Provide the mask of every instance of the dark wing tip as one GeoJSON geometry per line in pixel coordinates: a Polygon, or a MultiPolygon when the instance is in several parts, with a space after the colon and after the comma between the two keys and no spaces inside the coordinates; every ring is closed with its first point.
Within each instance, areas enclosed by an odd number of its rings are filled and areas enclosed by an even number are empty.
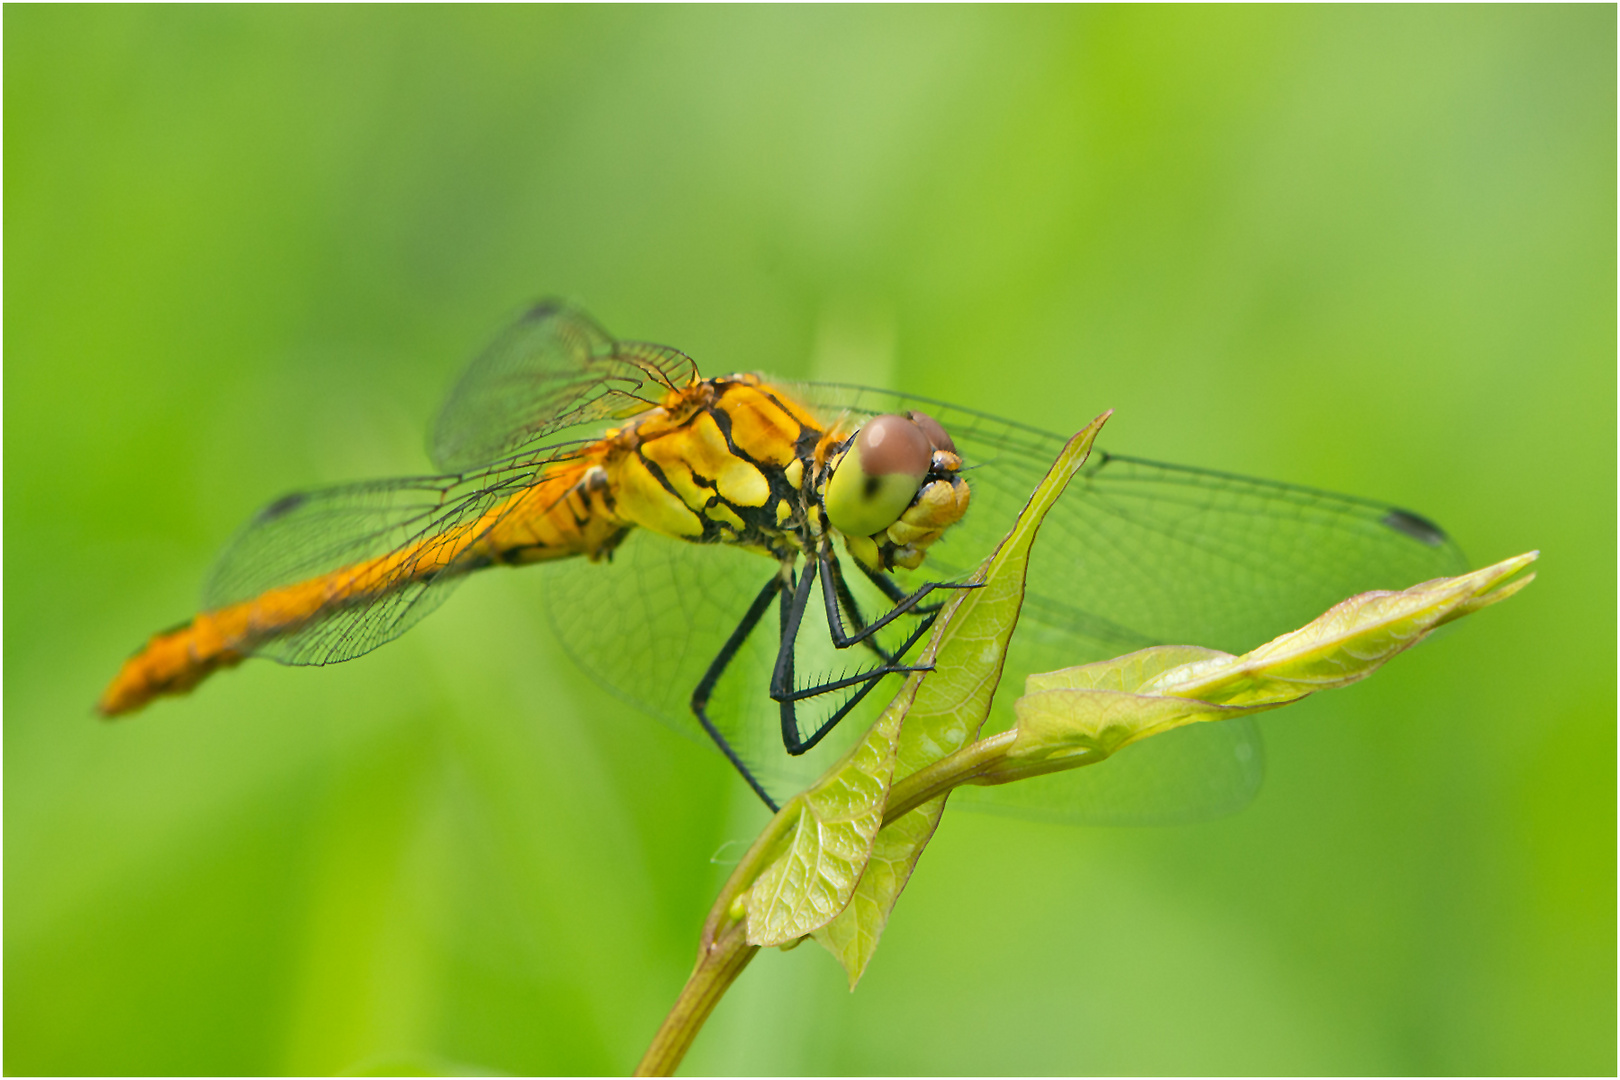
{"type": "Polygon", "coordinates": [[[573,306],[566,299],[559,297],[544,297],[531,304],[522,317],[526,320],[536,320],[548,317],[561,312],[573,310],[573,306]]]}
{"type": "Polygon", "coordinates": [[[1448,543],[1450,538],[1446,532],[1430,520],[1413,512],[1397,508],[1390,508],[1381,520],[1382,524],[1431,547],[1439,547],[1448,543]]]}
{"type": "Polygon", "coordinates": [[[558,317],[566,317],[576,320],[609,341],[613,340],[612,336],[579,304],[565,297],[555,296],[548,296],[539,299],[532,303],[518,320],[519,324],[539,322],[558,317]]]}
{"type": "Polygon", "coordinates": [[[287,514],[301,506],[308,498],[307,493],[292,493],[278,499],[267,506],[257,515],[256,523],[267,523],[287,514]]]}

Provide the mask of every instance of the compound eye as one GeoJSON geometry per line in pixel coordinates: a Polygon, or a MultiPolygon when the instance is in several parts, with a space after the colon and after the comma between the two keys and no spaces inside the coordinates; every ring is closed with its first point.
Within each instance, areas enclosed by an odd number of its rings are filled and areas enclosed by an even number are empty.
{"type": "Polygon", "coordinates": [[[910,505],[929,469],[932,449],[927,433],[909,417],[883,414],[867,422],[834,470],[823,497],[829,522],[837,529],[851,536],[871,536],[889,528],[910,505]]]}
{"type": "Polygon", "coordinates": [[[955,454],[956,450],[953,440],[940,423],[930,415],[920,411],[914,410],[907,413],[910,418],[926,435],[932,448],[937,451],[944,451],[955,454]]]}

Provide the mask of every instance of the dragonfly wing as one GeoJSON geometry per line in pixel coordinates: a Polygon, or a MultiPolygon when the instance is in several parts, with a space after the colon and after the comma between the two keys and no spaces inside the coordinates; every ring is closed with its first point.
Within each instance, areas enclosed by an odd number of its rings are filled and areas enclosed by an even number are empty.
{"type": "Polygon", "coordinates": [[[508,327],[465,370],[437,417],[430,438],[430,455],[436,467],[450,472],[473,468],[589,424],[597,429],[605,419],[631,416],[658,403],[669,389],[686,384],[697,373],[692,360],[676,350],[656,345],[617,342],[588,316],[562,301],[541,301],[508,327]]]}
{"type": "MultiPolygon", "coordinates": [[[[1096,452],[1048,516],[1031,554],[1026,599],[987,733],[1012,724],[1011,704],[1029,674],[1108,658],[1156,644],[1193,644],[1241,653],[1299,625],[1352,594],[1401,587],[1466,569],[1466,559],[1442,530],[1419,516],[1381,503],[1301,487],[1096,452]]],[[[1257,791],[1264,761],[1252,723],[1192,726],[1135,746],[1104,766],[1001,787],[963,792],[971,800],[1017,807],[1047,816],[1105,823],[1187,820],[1237,809],[1257,791]]],[[[802,390],[824,412],[847,410],[858,415],[920,409],[939,418],[962,452],[973,497],[969,512],[930,552],[923,573],[950,576],[968,573],[996,546],[1065,440],[1023,425],[926,399],[856,388],[822,386],[802,390]]]]}
{"type": "Polygon", "coordinates": [[[494,521],[499,508],[532,483],[545,465],[573,455],[572,448],[500,464],[471,474],[362,483],[288,495],[272,503],[257,514],[224,551],[204,588],[203,607],[210,612],[325,580],[332,597],[313,617],[289,621],[288,629],[248,648],[251,653],[290,664],[317,665],[349,660],[395,638],[438,605],[469,570],[479,565],[468,548],[494,521]],[[345,572],[351,582],[365,578],[366,587],[345,589],[345,572]],[[370,575],[355,569],[377,567],[370,575]]]}
{"type": "Polygon", "coordinates": [[[996,813],[1086,825],[1127,826],[1181,824],[1235,813],[1250,804],[1264,780],[1263,742],[1253,719],[1240,718],[1220,723],[1191,725],[1133,745],[1097,767],[1052,774],[992,788],[964,787],[956,793],[961,805],[996,813]]]}

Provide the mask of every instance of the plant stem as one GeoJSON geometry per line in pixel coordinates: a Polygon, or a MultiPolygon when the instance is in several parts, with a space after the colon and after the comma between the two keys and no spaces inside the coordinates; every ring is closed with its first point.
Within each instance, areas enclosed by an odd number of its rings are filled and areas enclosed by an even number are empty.
{"type": "Polygon", "coordinates": [[[1107,755],[1077,754],[1024,760],[1005,756],[1018,735],[1015,728],[978,741],[911,774],[892,785],[883,824],[887,826],[918,807],[958,786],[967,785],[992,786],[1089,765],[1104,759],[1107,755]]]}
{"type": "Polygon", "coordinates": [[[952,754],[940,759],[895,783],[891,789],[884,817],[884,825],[888,825],[913,809],[992,768],[1002,760],[1017,733],[1010,730],[973,743],[952,754]]]}
{"type": "Polygon", "coordinates": [[[712,941],[706,943],[698,963],[678,998],[635,1071],[634,1076],[672,1076],[706,1020],[725,991],[758,952],[760,947],[746,944],[746,921],[739,920],[731,925],[712,941]]]}
{"type": "MultiPolygon", "coordinates": [[[[637,1076],[671,1076],[721,997],[760,949],[746,942],[746,921],[731,910],[733,901],[757,875],[757,864],[766,857],[790,815],[779,815],[744,858],[716,902],[705,925],[699,961],[635,1072],[637,1076]]],[[[885,826],[919,806],[963,783],[1004,782],[1003,773],[1025,774],[1072,766],[1076,762],[1009,765],[1005,756],[1017,733],[1009,730],[978,741],[906,777],[893,786],[884,818],[885,826]]]]}

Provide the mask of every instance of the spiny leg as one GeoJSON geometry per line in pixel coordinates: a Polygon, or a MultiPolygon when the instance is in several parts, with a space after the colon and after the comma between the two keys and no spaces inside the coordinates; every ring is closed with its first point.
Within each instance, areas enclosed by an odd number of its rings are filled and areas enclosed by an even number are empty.
{"type": "MultiPolygon", "coordinates": [[[[779,643],[770,686],[771,698],[780,702],[783,695],[790,692],[794,678],[794,646],[811,589],[816,576],[815,561],[807,560],[804,574],[794,584],[791,594],[784,591],[780,599],[779,643]]],[[[781,717],[785,739],[791,711],[791,705],[784,705],[781,717]]]]}
{"type": "MultiPolygon", "coordinates": [[[[897,604],[907,599],[908,595],[893,579],[883,572],[874,570],[862,562],[856,560],[856,567],[885,594],[892,602],[897,604]]],[[[959,589],[982,588],[982,583],[943,583],[936,583],[937,588],[959,589]]],[[[916,607],[911,609],[919,613],[937,612],[944,607],[942,603],[916,607]]]]}
{"type": "MultiPolygon", "coordinates": [[[[807,559],[804,575],[795,583],[791,596],[784,590],[779,600],[781,638],[771,685],[771,697],[780,704],[780,724],[784,746],[791,755],[799,755],[814,747],[885,675],[926,669],[921,667],[887,663],[854,676],[832,681],[802,690],[793,689],[794,647],[816,576],[816,561],[807,559]],[[797,701],[856,686],[862,687],[808,738],[799,737],[796,710],[797,701]]],[[[920,641],[933,621],[930,617],[925,619],[900,650],[902,655],[920,641]]]]}
{"type": "Polygon", "coordinates": [[[898,603],[906,597],[905,591],[890,577],[886,574],[872,569],[864,563],[857,559],[856,564],[859,570],[882,591],[890,599],[891,603],[898,603]]]}
{"type": "MultiPolygon", "coordinates": [[[[884,575],[872,571],[857,560],[857,564],[895,603],[890,610],[870,624],[858,627],[855,634],[847,634],[844,629],[836,592],[841,576],[838,561],[829,544],[823,543],[818,552],[817,560],[822,566],[824,585],[824,605],[827,612],[829,630],[834,646],[841,649],[869,640],[877,632],[902,615],[919,611],[917,604],[936,589],[964,589],[981,587],[974,583],[929,582],[910,594],[905,593],[898,585],[884,575]]],[[[937,612],[938,607],[932,607],[927,613],[937,612]]],[[[807,564],[807,577],[811,576],[809,569],[812,564],[807,564]]],[[[894,656],[905,654],[902,650],[894,656]]]]}
{"type": "Polygon", "coordinates": [[[712,662],[692,694],[690,706],[702,726],[721,751],[752,789],[773,813],[780,809],[708,717],[706,710],[715,685],[779,592],[785,594],[783,576],[778,572],[762,589],[712,662]]]}
{"type": "MultiPolygon", "coordinates": [[[[880,665],[851,675],[828,680],[798,689],[789,688],[780,692],[773,691],[772,698],[783,703],[801,701],[854,686],[858,686],[890,674],[908,674],[913,672],[934,670],[931,664],[910,665],[901,663],[880,665]]],[[[932,625],[935,616],[930,615],[924,619],[901,646],[900,653],[908,651],[918,643],[932,625]]]]}
{"type": "MultiPolygon", "coordinates": [[[[784,712],[794,708],[797,701],[856,685],[861,687],[846,699],[810,736],[801,739],[798,735],[796,717],[791,727],[784,723],[784,743],[790,755],[796,756],[810,751],[840,722],[889,674],[930,669],[928,665],[916,666],[886,665],[877,669],[795,693],[790,699],[782,702],[784,712]]],[[[930,629],[934,616],[929,615],[916,629],[900,649],[901,655],[913,647],[930,629]]]]}
{"type": "MultiPolygon", "coordinates": [[[[823,568],[824,578],[824,593],[828,582],[832,584],[840,611],[845,612],[857,631],[864,630],[867,624],[864,616],[848,585],[839,560],[835,554],[823,568]]],[[[898,657],[884,649],[874,636],[867,636],[863,642],[885,663],[894,663],[898,657]]],[[[824,604],[831,610],[836,599],[824,595],[824,604]]]]}

